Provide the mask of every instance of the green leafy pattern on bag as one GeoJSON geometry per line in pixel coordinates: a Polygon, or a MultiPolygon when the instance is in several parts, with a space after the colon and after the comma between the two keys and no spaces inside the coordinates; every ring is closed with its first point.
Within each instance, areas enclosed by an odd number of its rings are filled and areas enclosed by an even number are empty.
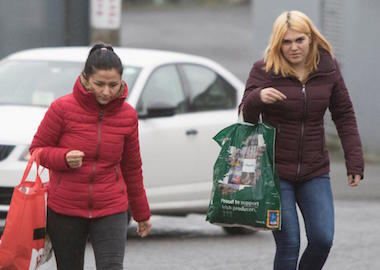
{"type": "Polygon", "coordinates": [[[223,129],[213,138],[222,148],[214,166],[213,185],[212,193],[206,220],[213,223],[225,226],[241,226],[251,228],[261,228],[273,230],[277,230],[281,228],[279,180],[275,169],[274,158],[275,129],[263,123],[259,123],[255,125],[251,125],[247,123],[237,123],[223,129]]]}

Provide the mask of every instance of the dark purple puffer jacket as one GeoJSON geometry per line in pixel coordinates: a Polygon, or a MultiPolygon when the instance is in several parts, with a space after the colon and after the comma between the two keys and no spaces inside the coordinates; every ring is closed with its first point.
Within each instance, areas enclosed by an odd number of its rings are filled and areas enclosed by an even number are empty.
{"type": "Polygon", "coordinates": [[[337,63],[326,50],[320,49],[320,60],[317,71],[311,74],[304,84],[294,77],[286,77],[265,72],[265,64],[262,60],[255,63],[250,72],[245,91],[240,107],[242,108],[244,117],[247,122],[256,123],[260,113],[262,113],[263,120],[277,129],[275,160],[280,178],[292,181],[304,181],[329,172],[329,157],[325,146],[324,115],[327,108],[331,111],[332,117],[337,129],[343,148],[346,162],[347,174],[363,176],[364,165],[362,148],[353,106],[337,63]],[[274,87],[288,97],[286,100],[272,104],[264,104],[260,98],[260,90],[267,87],[274,87]]]}

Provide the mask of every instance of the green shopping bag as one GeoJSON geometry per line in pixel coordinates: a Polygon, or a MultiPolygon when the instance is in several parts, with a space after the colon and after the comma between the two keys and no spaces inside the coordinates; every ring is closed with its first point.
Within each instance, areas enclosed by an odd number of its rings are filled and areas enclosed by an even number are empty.
{"type": "Polygon", "coordinates": [[[263,123],[259,123],[255,125],[247,123],[237,123],[223,129],[213,138],[221,147],[221,151],[214,165],[213,186],[211,197],[206,219],[211,223],[227,226],[238,226],[252,228],[260,228],[274,230],[279,230],[281,227],[281,213],[279,179],[275,169],[274,158],[275,129],[263,123]]]}

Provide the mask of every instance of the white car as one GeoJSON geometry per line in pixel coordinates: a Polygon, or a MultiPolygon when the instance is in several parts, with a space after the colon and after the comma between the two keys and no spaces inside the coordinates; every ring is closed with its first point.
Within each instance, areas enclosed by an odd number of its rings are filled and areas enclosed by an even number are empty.
{"type": "MultiPolygon", "coordinates": [[[[129,88],[128,102],[135,108],[139,116],[139,130],[144,180],[152,214],[183,215],[190,213],[206,213],[211,194],[213,165],[219,152],[219,147],[212,139],[216,132],[237,121],[237,107],[244,89],[243,83],[231,73],[215,62],[205,58],[186,54],[153,50],[123,48],[115,48],[115,52],[119,55],[125,67],[123,77],[129,88]]],[[[90,47],[62,47],[33,49],[19,52],[4,58],[0,64],[0,211],[7,211],[13,187],[19,183],[29,155],[28,149],[39,124],[51,102],[55,99],[72,91],[73,84],[83,68],[90,47]]]]}

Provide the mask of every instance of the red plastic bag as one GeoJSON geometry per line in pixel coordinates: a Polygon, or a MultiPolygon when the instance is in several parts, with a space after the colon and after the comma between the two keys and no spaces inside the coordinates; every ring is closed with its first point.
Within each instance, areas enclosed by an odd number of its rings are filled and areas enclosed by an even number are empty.
{"type": "Polygon", "coordinates": [[[41,180],[39,173],[39,150],[36,150],[31,157],[26,168],[20,184],[15,187],[6,220],[5,226],[1,240],[0,247],[0,269],[15,270],[27,270],[36,269],[41,264],[41,260],[45,253],[46,219],[46,202],[47,190],[41,180]],[[37,166],[35,181],[27,181],[26,179],[34,162],[37,166]]]}

